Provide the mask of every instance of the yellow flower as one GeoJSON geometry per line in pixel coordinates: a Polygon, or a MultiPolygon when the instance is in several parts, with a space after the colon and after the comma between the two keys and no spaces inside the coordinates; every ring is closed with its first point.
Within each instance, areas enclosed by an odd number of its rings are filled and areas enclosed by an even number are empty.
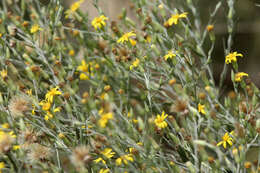
{"type": "Polygon", "coordinates": [[[225,63],[228,64],[232,62],[232,61],[235,62],[237,61],[237,57],[242,57],[244,56],[240,53],[234,52],[233,53],[229,53],[225,58],[225,63]]]}
{"type": "Polygon", "coordinates": [[[69,53],[70,56],[74,56],[75,55],[75,51],[74,50],[70,50],[69,53]]]}
{"type": "Polygon", "coordinates": [[[133,70],[133,68],[138,66],[140,63],[140,61],[137,57],[134,62],[133,62],[131,66],[130,64],[130,70],[133,70]]]}
{"type": "Polygon", "coordinates": [[[91,23],[93,27],[97,30],[98,28],[100,29],[103,27],[101,26],[106,26],[105,20],[108,20],[108,18],[103,15],[102,15],[98,17],[96,17],[94,18],[91,23]]]}
{"type": "Polygon", "coordinates": [[[168,51],[168,54],[165,55],[164,58],[167,62],[167,59],[171,58],[169,59],[171,59],[175,57],[177,55],[175,54],[171,51],[168,51]]]}
{"type": "Polygon", "coordinates": [[[217,146],[223,145],[223,146],[226,150],[227,142],[231,147],[233,145],[232,141],[233,143],[233,138],[229,135],[233,135],[234,131],[230,132],[232,133],[228,133],[228,132],[224,134],[223,138],[222,136],[222,141],[217,144],[217,146]]]}
{"type": "Polygon", "coordinates": [[[242,77],[247,76],[248,76],[248,74],[243,72],[239,72],[235,74],[235,80],[236,82],[240,82],[242,77]]]}
{"type": "Polygon", "coordinates": [[[106,127],[106,125],[108,121],[108,120],[113,119],[113,114],[111,113],[107,113],[102,115],[101,116],[101,117],[98,122],[98,123],[102,128],[106,127]]]}
{"type": "Polygon", "coordinates": [[[32,104],[32,109],[33,107],[32,111],[32,115],[35,115],[35,110],[36,108],[34,104],[32,104]]]}
{"type": "Polygon", "coordinates": [[[32,34],[38,32],[39,30],[43,30],[44,29],[40,28],[38,24],[34,24],[31,28],[30,31],[32,34]]]}
{"type": "Polygon", "coordinates": [[[59,89],[58,85],[57,87],[53,88],[49,91],[46,93],[45,98],[48,102],[52,103],[53,101],[53,97],[56,95],[61,95],[62,93],[57,89],[59,89]]]}
{"type": "Polygon", "coordinates": [[[127,33],[126,33],[121,37],[117,40],[117,43],[124,43],[132,39],[129,38],[137,35],[132,31],[127,33]]]}
{"type": "Polygon", "coordinates": [[[103,162],[101,163],[106,164],[106,161],[100,157],[99,158],[94,160],[95,163],[103,162]]]}
{"type": "MultiPolygon", "coordinates": [[[[5,163],[4,162],[0,162],[0,169],[6,168],[5,167],[5,163]]],[[[1,173],[1,169],[0,171],[1,173]]]]}
{"type": "Polygon", "coordinates": [[[204,109],[205,109],[205,105],[201,105],[199,102],[198,107],[198,112],[204,114],[205,116],[206,113],[204,109]]]}
{"type": "Polygon", "coordinates": [[[66,14],[65,18],[69,18],[71,15],[75,13],[75,12],[80,6],[84,1],[85,0],[80,0],[74,3],[70,6],[70,9],[66,10],[65,13],[66,14]]]}
{"type": "Polygon", "coordinates": [[[8,129],[10,127],[8,123],[5,123],[1,125],[1,128],[8,129]]]}
{"type": "Polygon", "coordinates": [[[129,161],[133,162],[134,161],[133,156],[132,154],[128,154],[124,155],[116,159],[116,165],[121,165],[123,162],[126,166],[128,164],[128,160],[129,161]]]}
{"type": "Polygon", "coordinates": [[[108,167],[107,169],[103,169],[103,168],[98,172],[101,173],[108,173],[109,171],[108,167]]]}
{"type": "Polygon", "coordinates": [[[107,148],[105,149],[100,153],[103,155],[107,158],[110,158],[114,156],[115,154],[116,153],[111,151],[113,150],[111,148],[107,148]]]}
{"type": "Polygon", "coordinates": [[[44,118],[46,121],[47,121],[52,118],[53,118],[53,116],[48,110],[44,118]]]}
{"type": "Polygon", "coordinates": [[[27,95],[32,96],[32,89],[28,89],[27,91],[26,89],[26,94],[29,94],[27,95]]]}
{"type": "Polygon", "coordinates": [[[84,73],[81,73],[80,76],[80,80],[89,80],[89,76],[84,73]]]}
{"type": "MultiPolygon", "coordinates": [[[[50,109],[51,105],[51,103],[45,100],[42,101],[38,104],[43,107],[41,108],[45,111],[48,111],[50,109]]],[[[32,114],[34,115],[35,113],[33,108],[32,114]]]]}
{"type": "Polygon", "coordinates": [[[213,30],[214,29],[214,25],[208,25],[207,28],[208,33],[209,32],[213,30]]]}
{"type": "Polygon", "coordinates": [[[178,14],[178,13],[174,15],[173,15],[168,19],[166,23],[168,26],[172,26],[174,23],[175,25],[178,24],[178,20],[181,18],[187,18],[187,14],[189,13],[185,12],[184,13],[178,14]]]}
{"type": "Polygon", "coordinates": [[[58,136],[60,138],[64,138],[65,136],[63,133],[59,133],[58,136]]]}
{"type": "Polygon", "coordinates": [[[89,72],[88,69],[89,65],[87,64],[86,64],[85,60],[82,60],[81,63],[80,67],[79,65],[77,69],[79,71],[85,72],[89,72]]]}
{"type": "Polygon", "coordinates": [[[17,150],[21,148],[20,145],[14,145],[13,148],[13,150],[17,150]]]}
{"type": "Polygon", "coordinates": [[[155,125],[160,128],[164,128],[167,127],[168,124],[167,123],[165,120],[167,118],[168,114],[164,114],[166,113],[163,111],[161,116],[158,114],[156,119],[154,121],[155,125]]]}
{"type": "Polygon", "coordinates": [[[58,107],[54,109],[53,112],[55,113],[56,112],[60,112],[61,108],[62,107],[58,107]]]}
{"type": "Polygon", "coordinates": [[[1,69],[0,74],[3,79],[7,78],[7,70],[2,70],[1,69]]]}

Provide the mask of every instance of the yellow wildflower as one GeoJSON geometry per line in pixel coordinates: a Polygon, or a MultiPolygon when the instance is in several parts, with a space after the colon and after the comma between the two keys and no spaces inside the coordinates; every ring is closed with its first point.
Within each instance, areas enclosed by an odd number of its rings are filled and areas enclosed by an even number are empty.
{"type": "Polygon", "coordinates": [[[223,138],[222,136],[222,141],[217,144],[217,146],[223,145],[223,146],[226,150],[227,142],[231,147],[233,145],[232,141],[233,143],[233,138],[229,135],[233,135],[234,131],[230,132],[232,133],[228,133],[228,132],[224,134],[223,138]]]}
{"type": "Polygon", "coordinates": [[[76,2],[71,5],[69,9],[65,11],[66,16],[64,17],[67,18],[68,18],[76,12],[76,11],[84,1],[85,0],[80,0],[76,2]]]}
{"type": "Polygon", "coordinates": [[[116,153],[111,151],[113,150],[111,148],[107,148],[105,149],[100,153],[103,155],[107,158],[110,158],[114,156],[115,154],[116,153]]]}
{"type": "Polygon", "coordinates": [[[58,107],[54,109],[53,112],[55,113],[56,112],[60,112],[61,108],[62,107],[58,107]]]}
{"type": "Polygon", "coordinates": [[[7,78],[7,70],[4,70],[4,69],[0,71],[0,74],[3,79],[7,78]]]}
{"type": "Polygon", "coordinates": [[[106,164],[106,161],[100,157],[99,158],[94,160],[95,163],[103,162],[101,163],[106,164]]]}
{"type": "Polygon", "coordinates": [[[39,30],[43,30],[44,29],[40,28],[38,24],[34,24],[31,28],[30,31],[32,34],[38,32],[39,30]]]}
{"type": "Polygon", "coordinates": [[[99,121],[98,120],[98,124],[103,128],[107,126],[106,125],[108,121],[108,120],[113,119],[113,114],[111,113],[108,113],[101,115],[101,117],[99,121]]]}
{"type": "Polygon", "coordinates": [[[75,51],[74,50],[70,50],[69,53],[70,56],[74,56],[75,55],[75,51]]]}
{"type": "Polygon", "coordinates": [[[174,24],[176,24],[174,25],[178,24],[178,20],[181,18],[187,18],[187,14],[189,13],[185,12],[184,13],[178,14],[178,13],[174,15],[173,15],[167,20],[166,25],[171,26],[174,24]]]}
{"type": "Polygon", "coordinates": [[[27,95],[32,96],[32,89],[28,89],[27,91],[26,89],[26,94],[29,94],[27,95]]]}
{"type": "Polygon", "coordinates": [[[171,51],[168,51],[168,54],[165,55],[164,58],[166,61],[170,58],[171,59],[175,57],[177,55],[175,54],[171,51]]]}
{"type": "Polygon", "coordinates": [[[214,29],[214,25],[208,25],[207,28],[208,33],[209,32],[213,30],[214,29]]]}
{"type": "Polygon", "coordinates": [[[168,124],[167,123],[165,120],[167,118],[168,114],[165,114],[164,110],[162,113],[162,115],[160,115],[158,114],[156,119],[154,121],[155,125],[160,128],[164,128],[167,127],[168,124]]]}
{"type": "Polygon", "coordinates": [[[84,73],[81,73],[80,76],[80,80],[89,80],[89,76],[84,73]]]}
{"type": "Polygon", "coordinates": [[[103,27],[101,26],[106,26],[105,20],[108,20],[108,18],[103,15],[102,15],[98,17],[96,17],[94,18],[91,23],[93,27],[97,30],[98,28],[100,29],[103,27]]]}
{"type": "Polygon", "coordinates": [[[199,103],[198,106],[198,112],[204,114],[205,116],[206,113],[204,109],[205,109],[205,105],[203,105],[199,103]]]}
{"type": "Polygon", "coordinates": [[[121,165],[123,162],[126,166],[128,164],[128,160],[129,161],[133,162],[134,161],[133,156],[132,154],[128,154],[124,155],[116,159],[116,165],[121,165]]]}
{"type": "Polygon", "coordinates": [[[5,169],[5,163],[4,162],[0,162],[0,173],[2,173],[1,169],[2,170],[4,167],[5,169]]]}
{"type": "Polygon", "coordinates": [[[8,123],[5,123],[1,125],[1,128],[8,129],[10,127],[8,123]]]}
{"type": "Polygon", "coordinates": [[[85,60],[82,60],[81,63],[80,67],[79,65],[77,69],[79,71],[85,72],[89,72],[88,69],[89,65],[87,64],[86,64],[85,60]]]}
{"type": "Polygon", "coordinates": [[[237,61],[237,57],[242,57],[244,56],[240,53],[234,52],[233,53],[229,53],[225,58],[225,63],[228,64],[232,62],[232,61],[235,62],[237,61]]]}
{"type": "Polygon", "coordinates": [[[59,133],[58,136],[60,138],[64,138],[65,136],[63,133],[59,133]]]}
{"type": "MultiPolygon", "coordinates": [[[[44,111],[48,111],[50,109],[51,105],[51,103],[45,100],[42,101],[38,104],[43,107],[42,108],[44,111]]],[[[32,114],[36,112],[32,111],[32,114]]],[[[33,108],[33,110],[34,110],[34,109],[33,108]]]]}
{"type": "Polygon", "coordinates": [[[53,116],[48,110],[44,118],[46,121],[47,121],[52,118],[53,118],[53,116]]]}
{"type": "Polygon", "coordinates": [[[61,95],[62,93],[57,89],[59,89],[58,85],[57,87],[53,88],[49,91],[46,93],[45,98],[48,102],[52,103],[53,101],[53,97],[56,95],[61,95]]]}
{"type": "Polygon", "coordinates": [[[243,72],[239,72],[235,74],[235,80],[236,82],[240,82],[242,77],[247,76],[248,76],[248,74],[243,72]]]}
{"type": "Polygon", "coordinates": [[[108,173],[109,171],[108,167],[107,169],[103,169],[103,168],[98,172],[101,173],[108,173]]]}
{"type": "Polygon", "coordinates": [[[134,62],[133,62],[131,66],[130,64],[130,70],[131,70],[135,67],[137,67],[140,63],[140,61],[137,57],[134,62]]]}
{"type": "Polygon", "coordinates": [[[117,43],[124,43],[130,40],[133,40],[129,38],[137,35],[132,31],[127,33],[126,33],[121,37],[117,40],[117,43]]]}
{"type": "Polygon", "coordinates": [[[33,107],[32,111],[32,115],[35,115],[35,110],[36,108],[34,104],[32,104],[32,109],[33,107]]]}
{"type": "Polygon", "coordinates": [[[13,150],[17,150],[21,148],[20,145],[14,145],[13,148],[13,150]]]}

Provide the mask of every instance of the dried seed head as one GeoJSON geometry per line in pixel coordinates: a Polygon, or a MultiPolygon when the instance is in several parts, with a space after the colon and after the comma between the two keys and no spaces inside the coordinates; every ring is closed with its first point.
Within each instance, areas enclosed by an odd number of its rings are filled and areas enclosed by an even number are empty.
{"type": "Polygon", "coordinates": [[[231,99],[235,99],[236,97],[236,93],[234,91],[230,91],[228,94],[228,97],[231,99]]]}
{"type": "Polygon", "coordinates": [[[9,103],[8,108],[11,114],[11,116],[13,116],[15,118],[23,116],[24,114],[30,110],[31,110],[31,101],[29,97],[25,95],[19,95],[15,96],[11,99],[9,103]]]}
{"type": "Polygon", "coordinates": [[[199,94],[199,98],[203,100],[206,98],[206,94],[204,92],[200,92],[199,94]]]}
{"type": "Polygon", "coordinates": [[[51,152],[50,148],[48,147],[46,147],[37,143],[35,143],[31,145],[29,155],[28,153],[28,157],[32,162],[37,161],[44,161],[50,158],[52,153],[51,152]]]}
{"type": "Polygon", "coordinates": [[[171,112],[183,112],[187,109],[187,105],[186,101],[182,100],[177,100],[175,104],[176,105],[172,105],[171,110],[171,112]]]}
{"type": "Polygon", "coordinates": [[[21,139],[21,142],[27,145],[28,143],[28,145],[36,142],[37,140],[37,135],[34,131],[30,129],[27,129],[21,132],[21,137],[20,135],[21,139]]]}
{"type": "Polygon", "coordinates": [[[14,137],[13,137],[8,133],[6,133],[2,132],[4,133],[0,135],[0,153],[7,153],[11,148],[12,144],[14,141],[14,137]]]}
{"type": "Polygon", "coordinates": [[[71,158],[71,160],[74,166],[79,167],[81,167],[91,162],[92,158],[90,154],[89,153],[89,148],[86,146],[80,146],[76,147],[73,151],[71,158]]]}
{"type": "Polygon", "coordinates": [[[244,163],[244,167],[247,169],[251,168],[252,164],[251,162],[247,161],[244,163]]]}

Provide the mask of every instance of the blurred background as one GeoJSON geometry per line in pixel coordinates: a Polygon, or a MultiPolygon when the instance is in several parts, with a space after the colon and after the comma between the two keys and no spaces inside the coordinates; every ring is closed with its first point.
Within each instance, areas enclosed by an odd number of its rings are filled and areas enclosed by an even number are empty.
{"type": "MultiPolygon", "coordinates": [[[[232,49],[234,51],[238,51],[244,55],[243,59],[239,59],[239,71],[248,73],[253,82],[259,87],[260,87],[260,28],[260,0],[236,0],[236,15],[235,19],[236,23],[235,35],[234,36],[234,43],[232,49]]],[[[214,26],[215,26],[214,30],[216,34],[216,45],[215,49],[213,53],[214,75],[217,82],[222,71],[224,63],[224,44],[227,38],[226,16],[227,12],[227,5],[225,5],[218,13],[217,21],[215,21],[214,26]]],[[[108,17],[109,17],[110,21],[117,20],[118,15],[122,12],[122,8],[126,8],[128,17],[135,20],[135,10],[131,10],[131,0],[99,0],[99,4],[102,9],[108,17]]],[[[194,2],[198,5],[200,14],[202,18],[202,26],[206,26],[209,18],[208,17],[213,10],[215,6],[220,0],[198,0],[194,2]]],[[[88,12],[91,20],[99,14],[93,5],[93,0],[85,0],[85,1],[81,8],[84,12],[88,12]]],[[[227,76],[226,81],[227,88],[232,87],[230,76],[227,76]]],[[[65,6],[69,7],[70,4],[77,0],[65,0],[65,6]]],[[[172,0],[173,4],[174,3],[179,0],[172,0]]],[[[221,1],[225,3],[227,1],[221,1]]]]}

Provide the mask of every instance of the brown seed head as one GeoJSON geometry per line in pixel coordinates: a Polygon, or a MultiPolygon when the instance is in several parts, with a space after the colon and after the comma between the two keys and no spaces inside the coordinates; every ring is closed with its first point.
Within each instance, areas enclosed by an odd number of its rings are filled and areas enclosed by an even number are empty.
{"type": "Polygon", "coordinates": [[[11,114],[11,116],[13,116],[15,118],[23,116],[27,111],[31,110],[31,101],[29,97],[25,95],[19,95],[12,97],[12,98],[9,103],[8,108],[11,114]]]}

